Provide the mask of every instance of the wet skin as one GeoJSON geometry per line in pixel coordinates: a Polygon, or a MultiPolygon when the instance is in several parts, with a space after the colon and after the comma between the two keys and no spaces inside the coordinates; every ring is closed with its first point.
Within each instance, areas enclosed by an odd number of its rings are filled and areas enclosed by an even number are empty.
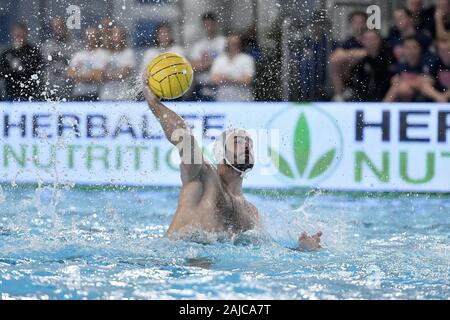
{"type": "MultiPolygon", "coordinates": [[[[242,192],[243,175],[223,160],[215,167],[203,158],[201,149],[184,121],[181,117],[161,103],[159,98],[146,86],[148,75],[144,74],[143,92],[150,109],[159,121],[168,140],[179,149],[181,160],[180,168],[182,185],[176,212],[167,232],[167,236],[173,238],[189,238],[198,231],[223,234],[227,236],[257,228],[260,224],[260,217],[257,208],[246,199],[242,192]]],[[[253,162],[253,142],[244,130],[238,130],[225,141],[225,158],[237,163],[244,163],[249,160],[253,162]]],[[[320,248],[320,240],[321,232],[313,236],[302,234],[299,238],[299,250],[315,250],[320,248]]]]}

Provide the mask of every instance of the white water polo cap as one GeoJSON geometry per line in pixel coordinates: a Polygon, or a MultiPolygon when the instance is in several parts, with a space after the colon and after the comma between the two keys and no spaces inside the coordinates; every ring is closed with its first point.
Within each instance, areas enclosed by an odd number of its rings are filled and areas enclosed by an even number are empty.
{"type": "Polygon", "coordinates": [[[238,161],[237,155],[226,147],[228,139],[236,137],[243,137],[247,139],[253,140],[250,134],[244,129],[235,128],[233,129],[229,129],[223,132],[217,136],[214,146],[214,153],[217,163],[219,163],[223,160],[228,165],[241,174],[241,177],[245,177],[251,171],[254,166],[254,158],[253,154],[246,154],[243,160],[238,161]]]}

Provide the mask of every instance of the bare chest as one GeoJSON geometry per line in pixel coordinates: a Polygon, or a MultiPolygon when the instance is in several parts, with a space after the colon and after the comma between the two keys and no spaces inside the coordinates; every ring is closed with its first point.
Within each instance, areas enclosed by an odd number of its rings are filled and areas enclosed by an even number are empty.
{"type": "Polygon", "coordinates": [[[182,218],[182,224],[197,225],[206,230],[225,231],[230,231],[234,233],[240,232],[254,228],[258,222],[258,211],[244,196],[240,195],[237,196],[229,193],[226,187],[215,172],[211,170],[210,174],[203,175],[202,178],[183,187],[180,197],[178,210],[177,210],[179,218],[182,218]]]}
{"type": "Polygon", "coordinates": [[[234,232],[243,231],[253,229],[257,222],[258,214],[254,206],[249,203],[244,197],[235,197],[224,192],[219,194],[216,201],[215,214],[217,219],[228,229],[230,229],[234,232]]]}

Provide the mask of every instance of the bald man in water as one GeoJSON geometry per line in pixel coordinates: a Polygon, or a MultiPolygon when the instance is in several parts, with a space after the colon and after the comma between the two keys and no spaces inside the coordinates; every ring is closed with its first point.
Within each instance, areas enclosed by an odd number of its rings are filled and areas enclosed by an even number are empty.
{"type": "MultiPolygon", "coordinates": [[[[240,129],[228,130],[220,135],[216,143],[215,151],[218,162],[217,168],[203,158],[202,151],[184,120],[177,114],[161,103],[159,98],[149,89],[145,74],[143,92],[150,109],[159,121],[168,140],[179,149],[181,160],[180,167],[182,186],[174,219],[170,225],[167,234],[170,238],[187,238],[199,231],[230,236],[239,233],[256,228],[261,222],[257,208],[246,199],[242,192],[243,177],[252,169],[254,164],[253,142],[247,131],[240,129]]],[[[320,248],[320,241],[321,231],[311,237],[302,232],[299,238],[299,250],[316,250],[320,248]]]]}

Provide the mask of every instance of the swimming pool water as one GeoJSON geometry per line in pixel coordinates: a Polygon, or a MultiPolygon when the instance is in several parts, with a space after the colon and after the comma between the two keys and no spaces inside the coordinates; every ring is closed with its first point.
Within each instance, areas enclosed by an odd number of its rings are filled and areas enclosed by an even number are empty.
{"type": "Polygon", "coordinates": [[[260,209],[265,229],[270,237],[258,236],[251,232],[237,241],[215,242],[208,244],[169,240],[163,237],[176,207],[178,189],[111,191],[53,188],[15,188],[3,186],[0,190],[0,299],[23,298],[54,299],[344,299],[450,299],[450,196],[403,195],[386,197],[312,193],[279,196],[249,193],[248,198],[260,209]],[[289,249],[295,245],[297,235],[302,231],[314,232],[320,229],[323,233],[323,249],[318,252],[299,252],[289,249]]]}

